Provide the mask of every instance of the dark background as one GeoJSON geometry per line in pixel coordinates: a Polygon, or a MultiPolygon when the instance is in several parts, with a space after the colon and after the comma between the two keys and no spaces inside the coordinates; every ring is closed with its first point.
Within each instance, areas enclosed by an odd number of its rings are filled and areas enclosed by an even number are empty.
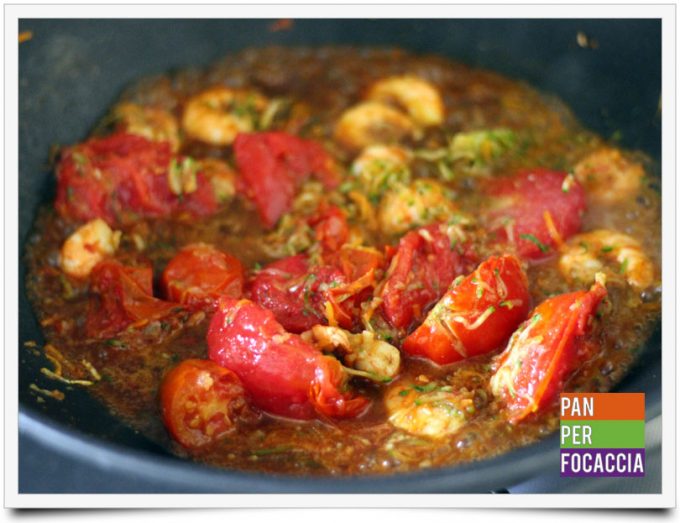
{"type": "MultiPolygon", "coordinates": [[[[417,52],[438,54],[476,66],[492,69],[562,98],[585,125],[606,137],[618,134],[624,147],[645,150],[652,158],[660,159],[661,27],[660,20],[296,20],[291,30],[271,32],[272,20],[20,20],[19,31],[32,30],[33,38],[19,46],[20,252],[27,240],[38,205],[52,199],[54,183],[48,169],[48,150],[52,144],[68,144],[82,140],[126,86],[141,77],[189,66],[205,65],[241,48],[274,45],[350,44],[368,46],[397,46],[417,52]],[[583,48],[577,44],[577,33],[582,32],[597,46],[583,48]]],[[[39,368],[47,364],[20,347],[20,490],[24,492],[105,492],[303,490],[352,490],[348,484],[329,482],[262,481],[263,477],[220,473],[179,462],[102,411],[102,407],[81,390],[68,391],[66,401],[38,404],[28,390],[29,383],[52,389],[55,383],[41,380],[39,368]]],[[[434,472],[409,477],[368,481],[369,491],[482,491],[503,486],[557,464],[557,441],[553,437],[540,444],[503,457],[488,464],[434,472]]],[[[645,353],[637,370],[622,388],[648,392],[648,416],[660,410],[660,344],[656,339],[645,353]]],[[[43,340],[23,289],[24,267],[20,267],[20,341],[43,340]]]]}

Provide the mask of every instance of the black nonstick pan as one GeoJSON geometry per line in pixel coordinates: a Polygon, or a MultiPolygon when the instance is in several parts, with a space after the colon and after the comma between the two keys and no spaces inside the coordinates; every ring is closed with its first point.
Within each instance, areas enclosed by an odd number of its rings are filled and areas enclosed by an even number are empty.
{"type": "MultiPolygon", "coordinates": [[[[660,94],[661,90],[661,20],[577,20],[295,20],[287,30],[271,31],[274,20],[80,20],[20,20],[19,31],[32,31],[32,38],[19,46],[19,224],[20,256],[24,252],[38,207],[54,198],[54,179],[47,166],[50,145],[80,142],[126,86],[139,78],[177,68],[206,65],[225,55],[248,47],[274,45],[296,46],[343,45],[400,47],[416,52],[437,54],[505,74],[561,98],[589,128],[606,137],[617,135],[625,148],[642,150],[658,163],[661,152],[660,94]]],[[[20,409],[20,492],[490,492],[558,467],[558,441],[556,436],[493,459],[455,467],[394,476],[347,478],[308,478],[250,474],[210,468],[175,458],[114,418],[82,389],[70,390],[65,401],[38,402],[28,389],[31,383],[49,387],[38,370],[47,363],[22,348],[27,340],[43,341],[41,332],[26,296],[24,259],[20,260],[20,347],[5,350],[20,350],[19,387],[20,409]],[[88,477],[68,473],[85,470],[88,477]]],[[[645,392],[648,420],[661,414],[661,345],[658,333],[644,349],[637,365],[617,390],[645,392]]]]}

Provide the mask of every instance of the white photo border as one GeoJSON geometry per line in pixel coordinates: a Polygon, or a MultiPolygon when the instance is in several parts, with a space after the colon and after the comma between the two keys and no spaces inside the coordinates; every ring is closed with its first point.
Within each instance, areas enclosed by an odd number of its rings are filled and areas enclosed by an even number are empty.
{"type": "Polygon", "coordinates": [[[4,9],[4,115],[4,208],[1,220],[4,233],[3,279],[0,290],[4,297],[4,407],[5,507],[20,508],[121,507],[202,507],[486,507],[651,508],[674,507],[676,502],[676,376],[677,266],[676,243],[678,230],[676,164],[676,6],[672,4],[448,4],[377,4],[367,5],[345,4],[320,5],[315,4],[181,5],[155,4],[133,5],[48,4],[5,4],[4,9]],[[479,494],[375,494],[359,495],[337,494],[196,494],[179,495],[151,494],[22,494],[18,492],[18,277],[18,96],[18,20],[23,18],[385,18],[394,18],[660,18],[662,22],[662,164],[663,179],[662,210],[662,262],[663,266],[662,331],[663,464],[661,493],[630,495],[606,494],[532,494],[503,496],[479,494]]]}

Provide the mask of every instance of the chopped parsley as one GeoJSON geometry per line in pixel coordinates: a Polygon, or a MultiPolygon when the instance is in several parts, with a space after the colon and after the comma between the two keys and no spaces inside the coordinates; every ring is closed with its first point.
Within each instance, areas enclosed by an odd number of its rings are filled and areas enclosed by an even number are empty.
{"type": "Polygon", "coordinates": [[[338,190],[342,193],[346,193],[352,190],[353,190],[354,186],[353,182],[349,181],[342,183],[338,188],[338,190]]]}
{"type": "Polygon", "coordinates": [[[521,239],[524,239],[533,243],[538,247],[541,252],[545,253],[549,251],[549,246],[546,245],[539,240],[535,235],[526,233],[528,234],[521,234],[519,235],[521,239]]]}
{"type": "Polygon", "coordinates": [[[72,152],[72,157],[75,163],[79,166],[83,166],[87,163],[87,159],[85,155],[79,152],[72,152]]]}
{"type": "Polygon", "coordinates": [[[113,338],[106,340],[106,344],[113,347],[124,348],[128,347],[127,346],[123,341],[113,338]]]}
{"type": "Polygon", "coordinates": [[[425,385],[414,385],[413,388],[417,391],[423,393],[431,392],[437,388],[437,384],[435,382],[431,382],[425,385]]]}

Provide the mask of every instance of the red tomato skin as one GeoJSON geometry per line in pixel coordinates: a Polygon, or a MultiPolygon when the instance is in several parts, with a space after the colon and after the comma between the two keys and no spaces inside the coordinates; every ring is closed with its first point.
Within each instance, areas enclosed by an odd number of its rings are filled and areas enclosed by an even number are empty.
{"type": "Polygon", "coordinates": [[[402,348],[407,354],[426,358],[440,365],[444,365],[490,352],[500,347],[526,317],[529,310],[531,298],[529,293],[527,277],[516,257],[509,255],[491,257],[479,265],[477,269],[458,284],[453,284],[419,327],[404,340],[402,348]],[[463,323],[453,320],[454,316],[465,321],[469,327],[486,314],[487,318],[476,329],[469,328],[463,323]],[[487,313],[492,306],[493,313],[487,313]]]}
{"type": "Polygon", "coordinates": [[[178,212],[188,215],[190,217],[205,217],[213,215],[219,210],[220,206],[214,190],[213,186],[207,177],[201,172],[197,172],[196,176],[197,180],[197,186],[195,191],[189,194],[185,194],[178,204],[178,212]]]}
{"type": "Polygon", "coordinates": [[[170,145],[162,142],[153,142],[139,136],[122,133],[117,133],[103,138],[94,138],[65,150],[56,171],[58,184],[55,206],[62,216],[84,221],[100,217],[112,225],[116,224],[123,214],[132,212],[153,216],[163,216],[168,205],[172,204],[173,196],[169,190],[165,176],[171,157],[170,145]]]}
{"type": "Polygon", "coordinates": [[[152,141],[140,136],[119,132],[102,138],[92,138],[80,144],[65,149],[56,170],[57,182],[57,194],[54,206],[62,216],[80,221],[86,221],[100,217],[112,226],[137,220],[140,216],[162,218],[177,214],[187,214],[191,216],[207,216],[217,211],[218,205],[211,183],[201,173],[197,173],[197,187],[195,191],[180,198],[171,192],[168,181],[168,172],[173,156],[169,143],[152,141]]]}
{"type": "Polygon", "coordinates": [[[324,262],[338,269],[344,275],[346,282],[325,290],[332,308],[335,320],[339,326],[348,330],[355,330],[361,328],[361,304],[371,299],[376,286],[384,271],[385,257],[376,249],[364,247],[354,247],[346,245],[337,251],[324,255],[324,262]]]}
{"type": "Polygon", "coordinates": [[[308,176],[313,175],[322,181],[326,188],[334,188],[339,182],[339,174],[332,159],[318,143],[280,132],[265,132],[263,133],[243,133],[238,135],[234,142],[234,153],[239,175],[239,184],[256,206],[261,219],[265,226],[269,228],[273,227],[281,216],[291,208],[293,199],[298,187],[308,176]]]}
{"type": "Polygon", "coordinates": [[[495,208],[486,215],[487,220],[494,227],[494,231],[502,241],[510,241],[506,227],[498,223],[508,219],[514,221],[512,228],[513,243],[519,256],[526,259],[540,259],[552,255],[557,245],[546,223],[545,212],[549,212],[558,235],[564,240],[580,231],[582,217],[586,207],[585,192],[580,184],[574,180],[570,183],[567,191],[563,191],[563,183],[568,173],[538,168],[520,171],[512,177],[494,179],[487,187],[486,192],[492,199],[503,202],[501,208],[495,208]],[[526,235],[531,235],[542,244],[543,249],[531,238],[526,235]]]}
{"type": "Polygon", "coordinates": [[[346,217],[343,211],[338,206],[330,205],[325,208],[318,211],[317,215],[310,220],[310,225],[314,228],[316,239],[321,245],[324,252],[331,253],[338,251],[348,240],[350,232],[346,217]]]}
{"type": "Polygon", "coordinates": [[[167,265],[161,277],[161,284],[164,290],[166,298],[170,301],[212,310],[221,296],[240,298],[243,293],[245,274],[243,266],[238,259],[207,244],[199,243],[185,246],[178,253],[167,265]]]}
{"type": "Polygon", "coordinates": [[[170,314],[178,305],[154,298],[152,292],[152,267],[136,267],[126,266],[115,260],[104,260],[95,266],[90,276],[90,297],[85,327],[85,332],[88,337],[97,338],[103,338],[112,336],[132,323],[142,320],[155,320],[170,314]]]}
{"type": "Polygon", "coordinates": [[[307,255],[300,254],[279,260],[267,265],[257,273],[250,286],[250,294],[254,302],[272,311],[277,320],[289,332],[300,333],[318,324],[327,323],[324,311],[328,293],[321,290],[321,286],[340,285],[345,283],[346,279],[340,270],[330,266],[322,266],[310,267],[307,255]]]}
{"type": "Polygon", "coordinates": [[[509,419],[512,423],[516,423],[533,413],[542,411],[556,401],[565,384],[590,355],[589,345],[585,343],[585,336],[600,303],[607,294],[606,287],[596,282],[588,291],[580,291],[564,294],[547,299],[534,309],[527,320],[513,335],[506,349],[499,357],[496,371],[492,379],[492,390],[505,401],[509,419]]]}
{"type": "Polygon", "coordinates": [[[77,148],[73,147],[64,151],[61,159],[56,169],[57,185],[57,192],[54,205],[56,210],[61,216],[79,221],[87,221],[99,217],[103,219],[111,225],[115,224],[116,220],[113,209],[111,209],[108,200],[109,190],[106,184],[100,182],[94,176],[86,174],[81,175],[78,165],[74,158],[74,152],[79,159],[77,148]]]}
{"type": "Polygon", "coordinates": [[[310,419],[317,416],[354,417],[363,413],[370,403],[366,398],[340,392],[342,372],[338,361],[323,354],[294,334],[287,333],[274,317],[273,313],[248,300],[238,300],[223,298],[209,326],[207,338],[209,358],[219,364],[234,371],[242,381],[254,405],[271,414],[294,419],[310,419]]]}
{"type": "Polygon", "coordinates": [[[168,431],[174,439],[187,449],[195,450],[211,445],[235,430],[237,419],[250,413],[243,386],[235,373],[209,360],[190,359],[183,361],[165,376],[160,387],[160,399],[162,418],[168,431]]]}
{"type": "Polygon", "coordinates": [[[453,250],[448,235],[441,231],[444,225],[434,224],[409,232],[402,237],[388,269],[380,297],[382,301],[381,309],[384,317],[394,327],[405,331],[415,323],[421,321],[430,306],[444,294],[452,281],[462,270],[462,261],[457,252],[453,250]]]}

